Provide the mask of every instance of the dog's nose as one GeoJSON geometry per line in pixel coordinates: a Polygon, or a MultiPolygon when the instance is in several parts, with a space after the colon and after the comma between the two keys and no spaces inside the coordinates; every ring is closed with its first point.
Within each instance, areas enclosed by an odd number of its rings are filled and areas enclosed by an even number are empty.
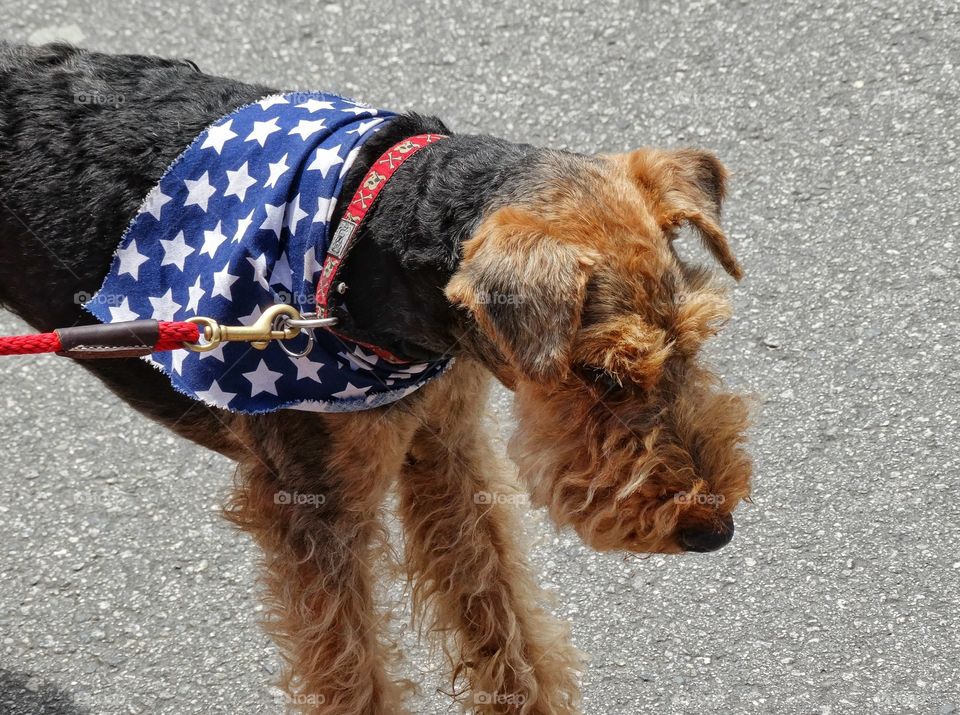
{"type": "Polygon", "coordinates": [[[721,524],[714,523],[684,528],[678,532],[677,540],[681,547],[688,551],[697,552],[708,552],[717,550],[729,543],[733,537],[735,529],[732,517],[727,515],[721,524]]]}

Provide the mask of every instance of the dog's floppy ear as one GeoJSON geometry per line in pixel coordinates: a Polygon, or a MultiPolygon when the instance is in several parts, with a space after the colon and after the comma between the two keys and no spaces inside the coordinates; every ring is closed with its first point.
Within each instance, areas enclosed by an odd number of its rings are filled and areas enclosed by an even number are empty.
{"type": "Polygon", "coordinates": [[[733,254],[719,223],[728,172],[715,155],[707,151],[692,149],[669,150],[641,149],[627,155],[628,172],[655,209],[658,223],[663,230],[670,231],[687,222],[698,232],[706,247],[727,273],[739,281],[744,273],[733,254]]]}
{"type": "Polygon", "coordinates": [[[498,210],[483,221],[474,235],[463,244],[463,256],[460,266],[446,287],[445,294],[452,303],[469,311],[481,329],[513,367],[531,380],[551,381],[563,376],[573,339],[579,326],[589,272],[594,259],[575,246],[550,235],[546,223],[529,211],[512,206],[498,210]]]}

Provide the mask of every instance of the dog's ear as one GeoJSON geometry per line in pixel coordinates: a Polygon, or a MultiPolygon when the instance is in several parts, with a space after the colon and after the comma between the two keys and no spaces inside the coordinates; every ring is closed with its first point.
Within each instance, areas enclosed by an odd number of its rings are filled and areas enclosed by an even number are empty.
{"type": "Polygon", "coordinates": [[[445,289],[446,296],[452,303],[469,311],[481,329],[514,368],[530,379],[545,382],[560,378],[566,371],[571,345],[579,327],[587,282],[594,257],[550,234],[544,221],[528,211],[514,207],[506,207],[497,211],[483,221],[474,235],[463,244],[463,257],[459,267],[445,289]]]}
{"type": "Polygon", "coordinates": [[[667,150],[641,149],[626,155],[628,171],[632,179],[654,208],[660,228],[670,233],[683,224],[689,224],[697,231],[708,250],[727,272],[738,281],[742,278],[742,269],[733,254],[726,237],[719,225],[722,203],[724,199],[728,172],[715,155],[707,151],[692,149],[667,150]]]}

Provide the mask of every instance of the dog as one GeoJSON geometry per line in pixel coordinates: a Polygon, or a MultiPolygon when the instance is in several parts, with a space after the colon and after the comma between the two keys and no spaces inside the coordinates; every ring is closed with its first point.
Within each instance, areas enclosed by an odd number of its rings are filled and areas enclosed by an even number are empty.
{"type": "MultiPolygon", "coordinates": [[[[745,441],[749,412],[744,398],[724,388],[698,355],[731,314],[726,290],[716,271],[682,259],[673,243],[682,227],[691,227],[725,272],[738,281],[743,273],[718,222],[728,174],[714,154],[694,149],[642,149],[619,155],[584,155],[451,132],[439,119],[404,114],[392,118],[359,148],[330,221],[331,233],[373,163],[399,141],[431,133],[446,137],[421,150],[386,183],[339,275],[348,289],[338,331],[361,344],[420,360],[454,358],[440,376],[391,404],[336,414],[284,409],[251,414],[213,407],[173,388],[163,373],[138,358],[81,361],[84,367],[137,410],[178,434],[238,462],[236,485],[224,514],[259,544],[268,601],[267,627],[285,658],[281,682],[294,708],[315,713],[402,713],[408,689],[388,675],[397,653],[385,640],[373,589],[386,547],[383,504],[394,486],[404,534],[403,558],[415,612],[445,647],[456,700],[479,713],[578,713],[584,657],[571,643],[567,626],[550,615],[516,539],[522,514],[512,505],[513,481],[492,447],[481,418],[492,378],[514,392],[517,427],[507,450],[535,507],[545,507],[557,528],[572,528],[594,550],[640,553],[708,552],[727,544],[734,532],[732,512],[751,492],[751,464],[745,441]],[[311,504],[280,495],[324,495],[311,504]]],[[[96,294],[109,270],[120,238],[172,161],[206,129],[235,110],[277,93],[275,89],[206,75],[188,61],[91,53],[63,45],[28,47],[0,45],[0,303],[40,331],[96,323],[75,297],[96,294]]]]}

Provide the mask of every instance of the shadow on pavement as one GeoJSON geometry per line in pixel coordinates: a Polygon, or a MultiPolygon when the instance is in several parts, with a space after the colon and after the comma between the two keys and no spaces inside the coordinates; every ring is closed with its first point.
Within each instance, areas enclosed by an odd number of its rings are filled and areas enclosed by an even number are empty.
{"type": "Polygon", "coordinates": [[[79,707],[70,694],[49,683],[42,683],[38,677],[29,674],[11,671],[0,668],[0,712],[4,715],[88,715],[88,711],[79,707]]]}

